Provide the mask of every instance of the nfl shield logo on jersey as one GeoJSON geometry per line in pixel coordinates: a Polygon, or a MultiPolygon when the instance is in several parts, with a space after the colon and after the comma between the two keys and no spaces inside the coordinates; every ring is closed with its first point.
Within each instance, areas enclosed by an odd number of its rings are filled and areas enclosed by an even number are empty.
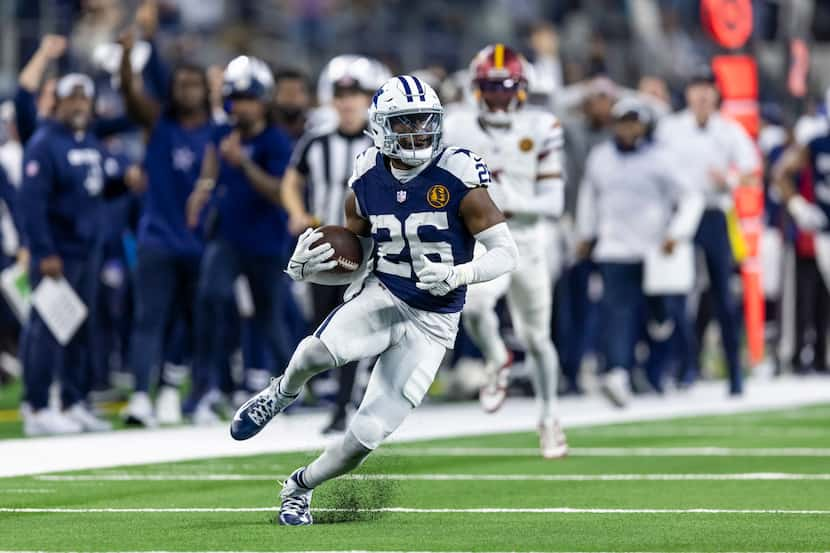
{"type": "Polygon", "coordinates": [[[398,190],[397,193],[397,202],[399,203],[403,203],[406,199],[407,195],[407,191],[405,190],[398,190]]]}

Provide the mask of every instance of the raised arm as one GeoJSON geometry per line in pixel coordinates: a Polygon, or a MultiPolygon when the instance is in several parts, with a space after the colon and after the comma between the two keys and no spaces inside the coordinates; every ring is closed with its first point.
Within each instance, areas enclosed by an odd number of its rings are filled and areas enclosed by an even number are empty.
{"type": "Polygon", "coordinates": [[[22,70],[18,77],[18,89],[14,98],[17,130],[21,143],[25,144],[35,131],[38,118],[38,102],[37,97],[43,78],[50,63],[63,55],[67,46],[66,37],[48,34],[43,37],[39,46],[35,53],[22,70]]]}
{"type": "Polygon", "coordinates": [[[142,91],[138,90],[139,86],[135,79],[131,62],[131,55],[135,40],[134,34],[130,31],[126,31],[121,37],[119,41],[123,49],[120,68],[121,91],[128,114],[147,131],[155,125],[160,113],[160,106],[142,91]]]}

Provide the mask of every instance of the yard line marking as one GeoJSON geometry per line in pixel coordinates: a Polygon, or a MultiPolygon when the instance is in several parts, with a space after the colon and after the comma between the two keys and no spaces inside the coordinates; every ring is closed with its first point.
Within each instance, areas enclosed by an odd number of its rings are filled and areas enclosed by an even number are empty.
{"type": "MultiPolygon", "coordinates": [[[[738,448],[706,446],[702,447],[614,447],[570,448],[568,455],[573,456],[606,457],[650,457],[699,456],[767,457],[771,456],[790,457],[830,457],[830,448],[738,448]]],[[[378,449],[375,454],[394,456],[444,456],[448,457],[485,456],[529,456],[536,457],[540,455],[538,449],[534,448],[439,447],[393,447],[378,449]]]]}
{"type": "MultiPolygon", "coordinates": [[[[338,479],[351,480],[437,481],[830,481],[830,473],[787,473],[765,472],[759,473],[641,474],[445,474],[428,473],[424,474],[393,474],[363,473],[342,475],[338,479]]],[[[77,475],[51,475],[35,476],[35,480],[52,481],[201,481],[276,481],[289,475],[249,474],[125,474],[77,475]]]]}
{"type": "MultiPolygon", "coordinates": [[[[440,553],[438,552],[424,551],[419,550],[403,551],[353,550],[306,551],[266,551],[252,552],[236,551],[232,552],[222,551],[209,551],[193,552],[179,551],[175,552],[165,551],[150,551],[132,552],[126,551],[118,553],[440,553]]],[[[0,551],[0,553],[52,553],[44,551],[0,551]]],[[[613,553],[611,552],[575,552],[560,552],[563,553],[613,553]]],[[[771,552],[723,552],[726,553],[773,553],[771,552]]],[[[652,552],[612,552],[615,553],[654,553],[652,552]]],[[[501,552],[483,551],[480,553],[509,553],[507,552],[501,552]]],[[[803,553],[828,553],[826,552],[800,552],[803,553]]],[[[461,552],[440,552],[441,553],[463,553],[461,552]]],[[[82,552],[61,552],[64,553],[84,553],[82,552]]],[[[698,553],[696,552],[678,552],[681,553],[698,553]]],[[[538,552],[526,552],[529,553],[540,553],[538,552]]]]}
{"type": "Polygon", "coordinates": [[[281,476],[276,474],[179,474],[93,474],[89,475],[37,475],[32,478],[36,480],[45,481],[272,481],[276,482],[281,476]]]}
{"type": "MultiPolygon", "coordinates": [[[[195,552],[179,551],[175,552],[165,551],[150,551],[132,552],[126,551],[118,553],[440,553],[438,552],[424,551],[419,550],[403,551],[351,550],[308,551],[266,551],[252,552],[236,551],[232,552],[222,551],[207,551],[195,552]]],[[[52,553],[44,551],[0,551],[0,553],[52,553]]],[[[613,553],[611,552],[562,552],[560,553],[613,553]]],[[[771,552],[723,552],[726,553],[773,553],[771,552]]],[[[612,552],[615,553],[654,553],[652,552],[612,552]]],[[[480,553],[509,553],[503,552],[483,551],[480,553]]],[[[802,553],[829,553],[827,552],[799,552],[802,553]]],[[[440,552],[441,553],[463,553],[461,552],[440,552]]],[[[82,552],[61,552],[64,553],[84,553],[82,552]]],[[[680,553],[698,553],[696,552],[677,552],[680,553]]],[[[538,552],[526,552],[529,553],[540,553],[538,552]]]]}
{"type": "Polygon", "coordinates": [[[589,427],[575,428],[570,431],[576,434],[584,434],[590,437],[673,437],[679,436],[688,437],[731,437],[749,435],[754,437],[813,438],[830,437],[830,429],[810,428],[797,428],[775,427],[758,428],[747,425],[739,426],[733,425],[729,427],[706,426],[690,427],[673,427],[669,426],[656,428],[640,427],[609,428],[597,427],[589,427]]]}
{"type": "MultiPolygon", "coordinates": [[[[502,508],[494,507],[472,508],[430,508],[384,507],[382,508],[359,508],[355,509],[335,508],[315,508],[316,512],[404,513],[431,514],[618,514],[622,515],[635,514],[762,514],[785,515],[830,515],[830,510],[812,509],[733,509],[711,508],[670,509],[650,508],[576,508],[564,507],[542,508],[502,508]]],[[[0,508],[0,513],[38,514],[138,513],[234,513],[257,512],[278,512],[279,506],[269,507],[207,507],[153,508],[149,507],[139,508],[34,508],[30,507],[12,508],[0,508]]]]}
{"type": "Polygon", "coordinates": [[[0,488],[0,495],[5,493],[26,494],[51,493],[56,492],[56,489],[50,488],[0,488]]]}

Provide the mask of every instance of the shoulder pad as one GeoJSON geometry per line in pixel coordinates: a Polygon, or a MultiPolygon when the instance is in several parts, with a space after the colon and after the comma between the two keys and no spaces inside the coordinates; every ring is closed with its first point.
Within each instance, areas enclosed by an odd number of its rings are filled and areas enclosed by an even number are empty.
{"type": "Polygon", "coordinates": [[[379,151],[375,146],[371,146],[355,158],[353,172],[348,182],[349,186],[351,187],[355,181],[359,179],[375,166],[379,151]]]}
{"type": "Polygon", "coordinates": [[[491,181],[490,173],[485,162],[481,156],[467,149],[455,147],[447,147],[442,154],[436,166],[447,171],[464,183],[464,185],[470,188],[474,188],[488,185],[491,181]]]}

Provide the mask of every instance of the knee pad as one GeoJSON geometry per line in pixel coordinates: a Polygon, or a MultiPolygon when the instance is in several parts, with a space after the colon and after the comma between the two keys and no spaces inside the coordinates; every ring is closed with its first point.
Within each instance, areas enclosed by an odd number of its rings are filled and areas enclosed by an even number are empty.
{"type": "Polygon", "coordinates": [[[347,434],[352,434],[357,442],[370,451],[378,447],[385,437],[385,433],[383,423],[378,417],[358,412],[350,424],[347,434]]]}
{"type": "Polygon", "coordinates": [[[308,336],[299,343],[294,355],[293,360],[297,365],[297,369],[304,370],[334,367],[335,363],[333,356],[323,342],[318,338],[314,336],[308,336]]]}
{"type": "Polygon", "coordinates": [[[372,449],[365,446],[354,434],[350,429],[343,437],[342,446],[342,451],[351,465],[355,468],[361,464],[372,451],[372,449]]]}
{"type": "Polygon", "coordinates": [[[537,329],[531,329],[524,333],[520,338],[528,349],[535,352],[541,351],[550,343],[550,348],[552,345],[550,335],[543,330],[537,329]]]}

